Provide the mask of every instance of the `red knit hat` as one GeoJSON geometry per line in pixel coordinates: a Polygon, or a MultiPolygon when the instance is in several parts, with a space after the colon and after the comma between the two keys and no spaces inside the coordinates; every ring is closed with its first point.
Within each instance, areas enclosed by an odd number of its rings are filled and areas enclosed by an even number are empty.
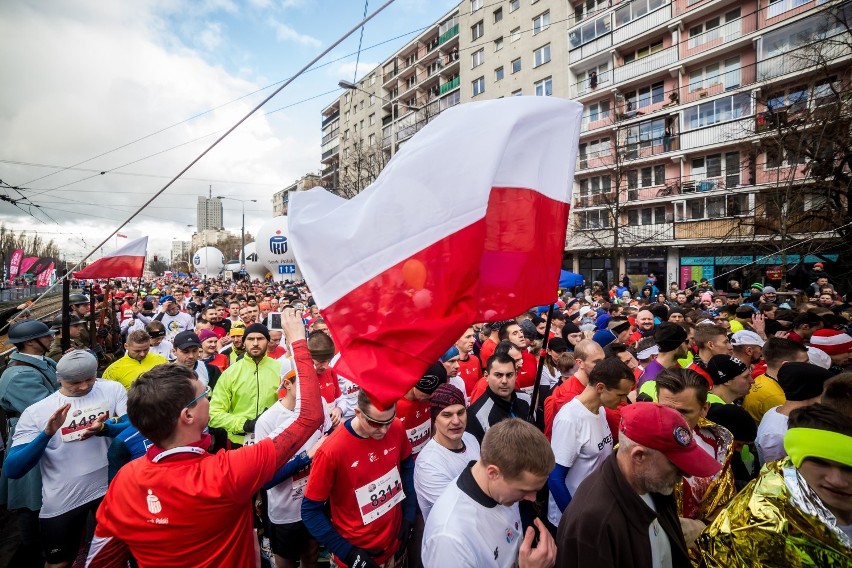
{"type": "Polygon", "coordinates": [[[815,347],[830,355],[837,355],[852,352],[852,336],[836,330],[830,329],[821,329],[814,332],[810,341],[811,346],[815,347]]]}

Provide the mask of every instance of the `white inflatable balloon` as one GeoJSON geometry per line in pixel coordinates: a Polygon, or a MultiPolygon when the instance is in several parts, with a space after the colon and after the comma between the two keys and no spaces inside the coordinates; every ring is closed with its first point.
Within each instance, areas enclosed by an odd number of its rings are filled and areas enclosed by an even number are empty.
{"type": "Polygon", "coordinates": [[[257,258],[262,265],[272,276],[275,281],[298,280],[302,279],[302,275],[296,263],[289,236],[286,216],[278,216],[267,221],[258,229],[257,238],[254,244],[256,248],[257,258]]]}
{"type": "MultiPolygon", "coordinates": [[[[249,275],[252,280],[257,279],[263,280],[269,271],[265,265],[259,261],[256,249],[256,242],[246,244],[244,250],[245,266],[249,275]]],[[[236,270],[239,271],[239,265],[236,270]]]]}
{"type": "Polygon", "coordinates": [[[200,273],[203,277],[211,277],[218,276],[222,271],[225,265],[225,260],[224,256],[220,250],[214,247],[203,247],[197,251],[193,256],[193,271],[200,273]]]}

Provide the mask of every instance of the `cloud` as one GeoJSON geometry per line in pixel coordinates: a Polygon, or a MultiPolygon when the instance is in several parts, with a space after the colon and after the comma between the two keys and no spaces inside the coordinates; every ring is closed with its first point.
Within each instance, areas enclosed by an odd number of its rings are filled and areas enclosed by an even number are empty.
{"type": "Polygon", "coordinates": [[[198,36],[198,43],[208,51],[213,51],[222,43],[222,27],[221,23],[215,22],[207,22],[204,28],[198,36]]]}
{"type": "MultiPolygon", "coordinates": [[[[0,163],[0,179],[25,187],[24,193],[60,225],[41,225],[9,204],[0,204],[0,214],[10,224],[27,226],[32,230],[81,232],[90,246],[106,236],[237,120],[248,112],[267,92],[240,99],[262,86],[207,60],[180,40],[169,25],[168,17],[156,3],[105,3],[70,0],[37,9],[22,3],[0,2],[0,32],[8,43],[0,54],[0,66],[16,80],[5,83],[0,113],[0,159],[63,166],[105,154],[79,167],[95,169],[95,173],[70,169],[36,181],[57,169],[0,163]],[[98,174],[131,163],[119,171],[140,175],[98,174]],[[109,153],[139,138],[137,142],[109,153]]],[[[187,239],[195,223],[195,201],[213,185],[213,192],[242,199],[258,199],[246,207],[246,228],[252,231],[271,214],[271,194],[318,166],[319,131],[314,112],[289,115],[286,129],[277,115],[266,117],[261,111],[245,122],[121,232],[134,236],[151,235],[150,252],[167,253],[172,238],[187,239]]],[[[225,203],[225,228],[239,231],[239,202],[225,203]]],[[[203,43],[212,48],[225,29],[213,25],[203,43]]]]}
{"type": "Polygon", "coordinates": [[[269,21],[276,34],[276,38],[280,41],[286,42],[291,41],[309,47],[320,47],[323,43],[319,40],[309,35],[300,33],[288,25],[273,18],[272,17],[269,21]]]}
{"type": "MultiPolygon", "coordinates": [[[[351,80],[354,75],[356,68],[356,62],[354,60],[350,61],[342,62],[335,66],[331,67],[329,74],[342,79],[351,80]]],[[[357,76],[358,80],[362,79],[377,67],[380,64],[376,62],[370,62],[361,60],[357,65],[358,74],[357,76]]]]}

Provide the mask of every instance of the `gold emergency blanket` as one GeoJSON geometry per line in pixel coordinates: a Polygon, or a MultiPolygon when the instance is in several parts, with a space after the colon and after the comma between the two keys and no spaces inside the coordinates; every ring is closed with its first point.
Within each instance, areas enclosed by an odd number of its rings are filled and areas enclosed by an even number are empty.
{"type": "Polygon", "coordinates": [[[703,559],[709,568],[743,568],[852,567],[852,540],[837,527],[833,516],[789,461],[789,457],[763,466],[759,477],[744,488],[717,517],[698,539],[698,545],[703,559]]]}
{"type": "Polygon", "coordinates": [[[729,502],[736,494],[735,482],[730,464],[734,447],[733,435],[725,428],[703,418],[699,418],[698,426],[699,434],[705,437],[714,439],[717,447],[715,458],[723,467],[722,471],[714,476],[707,478],[692,478],[684,479],[682,483],[690,484],[692,497],[700,501],[686,506],[684,502],[684,493],[682,485],[677,485],[675,493],[679,516],[697,519],[712,519],[715,513],[729,502]]]}

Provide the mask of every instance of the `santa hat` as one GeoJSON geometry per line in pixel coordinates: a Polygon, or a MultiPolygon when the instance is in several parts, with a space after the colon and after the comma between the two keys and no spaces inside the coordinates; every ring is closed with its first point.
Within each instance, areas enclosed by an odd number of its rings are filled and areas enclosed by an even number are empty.
{"type": "Polygon", "coordinates": [[[836,330],[830,329],[821,329],[814,332],[810,341],[811,346],[815,347],[830,355],[837,355],[852,352],[852,336],[836,330]]]}

